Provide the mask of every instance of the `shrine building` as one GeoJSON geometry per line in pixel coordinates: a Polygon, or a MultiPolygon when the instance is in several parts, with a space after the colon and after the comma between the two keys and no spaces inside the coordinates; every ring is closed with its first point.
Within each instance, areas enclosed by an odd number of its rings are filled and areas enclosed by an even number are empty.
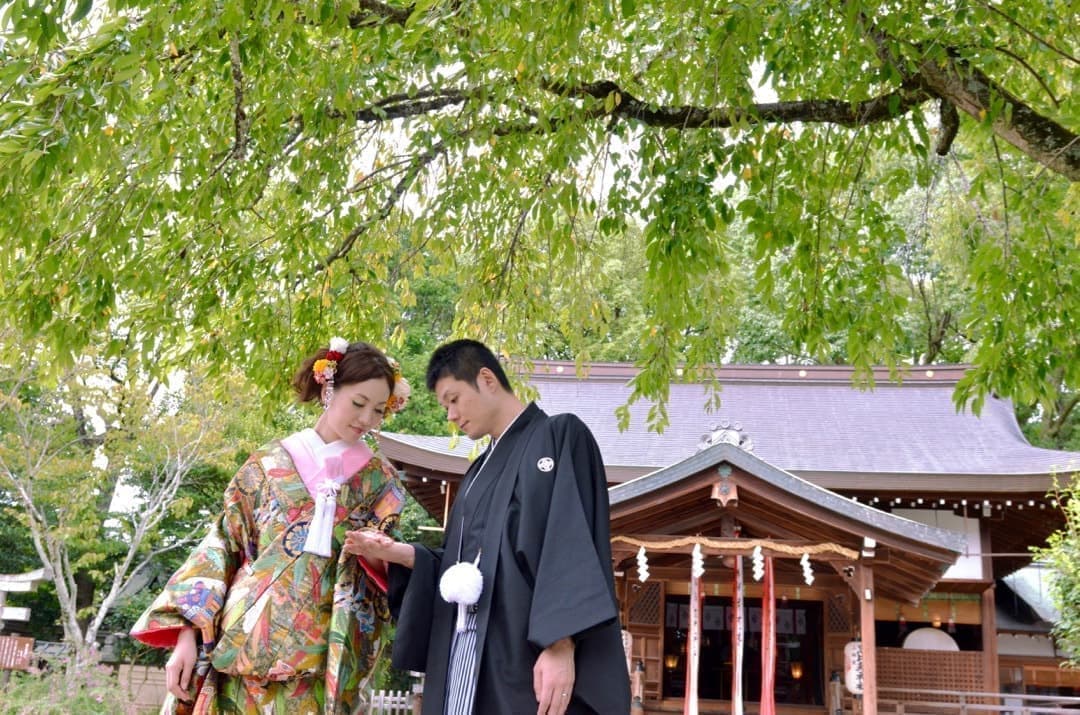
{"type": "MultiPolygon", "coordinates": [[[[851,368],[830,366],[726,366],[717,370],[719,408],[704,383],[675,382],[666,407],[669,420],[662,433],[648,430],[649,402],[629,406],[629,428],[620,432],[616,410],[628,401],[636,368],[621,364],[591,364],[579,376],[572,362],[541,361],[520,377],[547,413],[574,412],[592,429],[603,455],[608,478],[616,587],[641,701],[634,712],[681,712],[691,696],[697,713],[757,712],[764,679],[779,713],[898,712],[919,704],[1025,702],[1025,697],[1080,695],[1080,676],[1059,666],[1065,656],[1054,645],[1038,581],[1046,576],[1033,565],[1030,549],[1065,524],[1052,491],[1056,479],[1070,479],[1080,468],[1080,453],[1034,448],[1022,435],[1010,401],[988,396],[979,416],[955,407],[952,396],[965,366],[912,367],[899,384],[876,371],[872,388],[854,382],[851,368]],[[701,575],[691,576],[696,551],[701,575]]],[[[408,490],[442,524],[467,466],[480,447],[468,439],[381,433],[381,447],[400,470],[408,490]]]]}

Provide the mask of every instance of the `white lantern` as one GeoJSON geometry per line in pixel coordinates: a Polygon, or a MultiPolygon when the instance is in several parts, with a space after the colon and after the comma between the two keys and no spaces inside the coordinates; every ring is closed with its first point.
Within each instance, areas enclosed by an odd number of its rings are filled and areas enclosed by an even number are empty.
{"type": "Polygon", "coordinates": [[[862,647],[860,641],[851,641],[844,646],[844,679],[847,690],[852,694],[861,695],[863,691],[862,647]]]}

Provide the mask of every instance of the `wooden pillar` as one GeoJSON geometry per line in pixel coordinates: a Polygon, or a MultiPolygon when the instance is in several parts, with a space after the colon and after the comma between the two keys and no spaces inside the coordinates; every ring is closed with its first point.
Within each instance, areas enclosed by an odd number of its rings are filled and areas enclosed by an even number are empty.
{"type": "Polygon", "coordinates": [[[424,673],[421,672],[409,671],[409,675],[414,677],[416,681],[412,684],[411,691],[411,710],[414,715],[420,715],[422,711],[424,680],[424,673]]]}
{"type": "Polygon", "coordinates": [[[983,556],[982,563],[982,577],[990,583],[989,587],[981,593],[981,626],[983,646],[984,691],[996,693],[1000,690],[1000,676],[997,647],[996,602],[993,578],[993,562],[989,555],[994,552],[988,520],[980,519],[980,543],[983,556]]]}
{"type": "Polygon", "coordinates": [[[1000,691],[1000,674],[997,645],[996,609],[995,586],[991,584],[981,595],[981,623],[983,646],[983,654],[984,678],[983,688],[984,692],[996,693],[1000,691]]]}
{"type": "Polygon", "coordinates": [[[878,697],[876,659],[875,598],[874,584],[872,567],[866,564],[856,565],[856,574],[853,581],[859,606],[863,675],[863,715],[878,715],[877,705],[878,697]]]}

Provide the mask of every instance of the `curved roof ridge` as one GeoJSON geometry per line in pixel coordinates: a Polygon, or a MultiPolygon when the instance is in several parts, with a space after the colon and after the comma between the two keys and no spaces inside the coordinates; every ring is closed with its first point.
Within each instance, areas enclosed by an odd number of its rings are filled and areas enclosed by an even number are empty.
{"type": "MultiPolygon", "coordinates": [[[[885,366],[873,366],[868,373],[862,373],[853,366],[845,365],[726,364],[696,368],[692,373],[705,375],[712,371],[720,381],[812,382],[817,381],[849,383],[871,376],[876,384],[895,383],[894,377],[898,377],[902,383],[921,382],[956,384],[972,367],[968,364],[913,365],[900,367],[896,372],[885,366]]],[[[586,380],[630,379],[640,372],[640,368],[630,363],[597,361],[578,364],[574,361],[537,359],[520,363],[520,374],[529,377],[543,377],[586,380]]],[[[684,373],[680,366],[673,384],[678,384],[684,373]]],[[[686,384],[704,384],[700,381],[689,380],[686,384]]]]}
{"type": "Polygon", "coordinates": [[[899,383],[878,381],[872,389],[853,384],[848,371],[817,368],[844,377],[820,381],[812,368],[788,367],[768,378],[772,365],[748,378],[742,373],[730,379],[720,374],[719,408],[712,409],[709,386],[699,382],[672,382],[666,406],[669,422],[662,434],[647,430],[651,402],[640,401],[628,406],[630,427],[620,432],[616,411],[630,400],[629,372],[619,380],[614,372],[603,378],[579,377],[563,363],[563,374],[534,369],[529,376],[540,406],[550,413],[573,411],[593,430],[607,463],[659,469],[694,454],[704,435],[723,422],[738,426],[753,443],[755,452],[786,471],[912,474],[1049,474],[1080,469],[1080,454],[1031,446],[1019,428],[1010,400],[988,396],[979,415],[957,408],[953,401],[955,381],[966,367],[944,370],[926,368],[934,373],[899,383]],[[809,380],[790,379],[791,371],[806,369],[809,380]]]}

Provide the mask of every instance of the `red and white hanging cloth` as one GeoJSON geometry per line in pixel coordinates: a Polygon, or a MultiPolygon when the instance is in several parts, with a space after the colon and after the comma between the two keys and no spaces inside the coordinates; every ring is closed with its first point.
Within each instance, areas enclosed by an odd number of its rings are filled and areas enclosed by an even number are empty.
{"type": "Polygon", "coordinates": [[[773,560],[771,556],[765,556],[764,567],[762,598],[762,625],[761,670],[762,674],[759,715],[776,715],[775,697],[776,645],[776,611],[773,560]]]}
{"type": "Polygon", "coordinates": [[[731,715],[744,715],[742,684],[743,676],[743,657],[745,634],[744,603],[744,589],[742,563],[742,556],[735,556],[732,604],[733,613],[732,618],[732,686],[731,715]]]}

